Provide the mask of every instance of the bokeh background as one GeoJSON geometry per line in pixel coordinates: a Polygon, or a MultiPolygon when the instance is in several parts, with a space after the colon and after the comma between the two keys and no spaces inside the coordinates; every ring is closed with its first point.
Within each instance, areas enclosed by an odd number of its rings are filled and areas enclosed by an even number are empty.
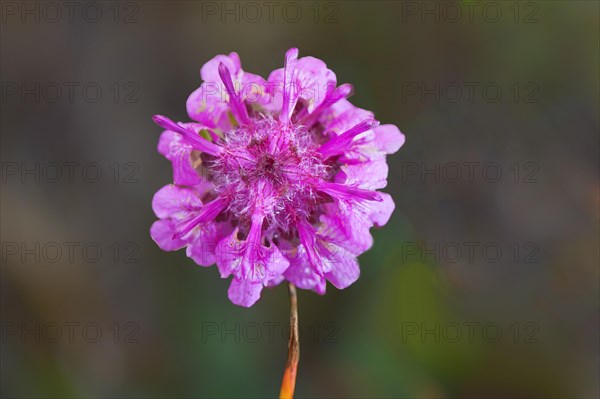
{"type": "Polygon", "coordinates": [[[339,81],[355,85],[354,104],[373,111],[381,122],[397,124],[407,137],[406,145],[390,159],[389,187],[397,208],[387,227],[373,231],[376,245],[360,258],[362,277],[344,292],[329,286],[325,297],[300,290],[301,356],[296,393],[298,397],[477,397],[598,398],[599,394],[599,222],[598,218],[599,114],[599,3],[595,1],[498,1],[494,2],[308,1],[266,3],[181,1],[77,2],[72,13],[62,4],[59,16],[43,2],[2,2],[1,40],[1,303],[1,394],[8,398],[275,397],[278,393],[287,351],[288,295],[284,285],[263,292],[262,299],[251,309],[236,308],[227,298],[228,281],[220,279],[216,269],[198,267],[182,252],[162,253],[147,234],[154,219],[150,204],[155,191],[171,181],[170,164],[155,151],[160,130],[150,119],[157,112],[185,122],[187,97],[200,83],[199,68],[216,54],[239,52],[244,69],[264,76],[282,66],[285,50],[296,45],[302,54],[322,58],[336,73],[339,81]],[[68,163],[75,165],[73,179],[68,177],[68,163]],[[71,259],[67,245],[75,245],[71,259]]]}

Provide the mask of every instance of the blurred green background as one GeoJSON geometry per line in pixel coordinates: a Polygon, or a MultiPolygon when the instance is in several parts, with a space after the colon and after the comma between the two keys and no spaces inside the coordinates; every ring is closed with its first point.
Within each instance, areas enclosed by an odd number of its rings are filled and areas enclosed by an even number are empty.
{"type": "Polygon", "coordinates": [[[354,84],[353,104],[374,111],[378,120],[398,125],[408,138],[404,147],[389,159],[389,187],[397,208],[387,227],[373,231],[375,246],[360,258],[361,278],[343,292],[329,286],[325,297],[300,290],[301,355],[296,397],[442,397],[598,398],[599,394],[598,152],[599,148],[599,2],[591,1],[402,2],[398,1],[277,2],[270,6],[259,2],[143,1],[78,3],[71,18],[63,5],[60,18],[42,2],[2,2],[0,75],[2,80],[1,137],[2,180],[1,201],[1,392],[3,397],[177,398],[276,397],[287,353],[288,296],[285,285],[264,291],[261,300],[251,309],[236,308],[227,298],[228,281],[220,279],[216,268],[200,268],[181,251],[165,254],[151,241],[148,230],[154,219],[150,204],[155,191],[171,181],[171,165],[155,151],[160,131],[150,120],[156,112],[185,122],[187,97],[200,83],[199,68],[216,54],[239,52],[245,70],[265,76],[283,65],[284,52],[290,47],[324,60],[342,82],[354,84]],[[96,162],[103,174],[97,183],[64,176],[55,183],[45,166],[55,164],[96,162]],[[80,250],[85,243],[97,243],[103,251],[97,262],[86,261],[80,250]],[[482,167],[495,162],[503,176],[494,183],[481,176],[482,167]],[[102,97],[93,102],[80,89],[91,82],[102,88],[102,97]],[[502,248],[502,256],[492,261],[480,249],[487,244],[502,248]],[[43,247],[58,242],[64,252],[57,262],[43,247]],[[65,242],[80,242],[72,261],[66,254],[65,242]],[[52,102],[52,81],[64,89],[62,98],[52,102]],[[483,86],[502,89],[501,97],[492,101],[483,86]],[[449,165],[461,165],[463,177],[454,182],[449,165]],[[72,102],[67,99],[67,82],[78,83],[72,102]],[[467,179],[465,163],[475,163],[473,179],[467,179]],[[468,243],[476,243],[473,257],[468,257],[468,243]],[[469,83],[475,88],[472,100],[466,95],[469,83]]]}

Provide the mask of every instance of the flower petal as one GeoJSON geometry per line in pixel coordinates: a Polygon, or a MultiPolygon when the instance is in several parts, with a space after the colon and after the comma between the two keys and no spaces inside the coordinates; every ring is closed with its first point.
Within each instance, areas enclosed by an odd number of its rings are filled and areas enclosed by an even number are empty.
{"type": "Polygon", "coordinates": [[[199,190],[190,188],[170,185],[166,185],[156,192],[153,198],[152,205],[154,211],[157,217],[162,219],[169,218],[174,218],[179,219],[184,217],[189,212],[199,210],[202,206],[202,202],[199,197],[199,190]]]}
{"type": "Polygon", "coordinates": [[[339,200],[325,206],[327,213],[320,216],[320,220],[326,225],[328,229],[335,229],[336,234],[341,235],[346,242],[345,248],[355,255],[359,255],[369,249],[373,244],[373,238],[369,231],[373,223],[364,213],[360,211],[359,204],[339,200]]]}
{"type": "Polygon", "coordinates": [[[336,258],[335,266],[330,272],[325,275],[328,281],[330,281],[337,289],[345,289],[356,281],[359,277],[360,271],[357,259],[350,255],[343,254],[340,252],[336,258]]]}
{"type": "Polygon", "coordinates": [[[374,114],[371,112],[352,105],[348,100],[342,99],[337,102],[324,111],[319,119],[325,130],[334,134],[339,135],[347,131],[361,122],[365,120],[370,120],[374,119],[374,114]]]}
{"type": "Polygon", "coordinates": [[[285,278],[299,288],[303,289],[312,290],[321,295],[325,294],[326,290],[326,281],[324,277],[317,274],[311,266],[307,256],[304,247],[300,246],[297,249],[297,253],[291,258],[289,267],[284,274],[285,278]]]}
{"type": "Polygon", "coordinates": [[[263,217],[253,216],[252,226],[245,240],[238,239],[239,228],[236,228],[229,236],[224,238],[217,246],[216,252],[218,253],[217,261],[217,265],[223,278],[228,277],[231,273],[238,279],[263,282],[265,284],[285,271],[290,264],[283,256],[277,247],[273,243],[268,247],[262,244],[261,229],[263,217]]]}
{"type": "Polygon", "coordinates": [[[327,68],[326,64],[322,60],[309,56],[300,58],[296,63],[295,67],[297,71],[296,80],[300,89],[299,96],[307,105],[308,112],[311,112],[324,101],[328,93],[334,90],[336,86],[336,76],[334,72],[327,68]]]}
{"type": "Polygon", "coordinates": [[[221,80],[227,91],[229,102],[229,108],[239,124],[249,124],[250,120],[246,106],[239,92],[239,88],[234,87],[234,85],[230,71],[224,63],[220,63],[219,68],[219,73],[221,80]]]}
{"type": "Polygon", "coordinates": [[[243,71],[239,57],[237,53],[232,52],[228,55],[218,55],[204,65],[201,69],[201,77],[203,81],[200,87],[189,96],[186,105],[189,117],[213,128],[227,130],[233,127],[230,117],[229,110],[230,97],[219,73],[219,67],[222,63],[229,72],[232,83],[242,102],[265,104],[269,102],[269,96],[267,92],[265,80],[260,76],[243,71]]]}
{"type": "Polygon", "coordinates": [[[373,129],[375,132],[374,143],[379,149],[387,154],[392,154],[398,151],[405,141],[405,136],[400,131],[397,126],[389,124],[381,125],[373,129]]]}
{"type": "Polygon", "coordinates": [[[329,264],[326,269],[325,278],[331,282],[337,289],[344,289],[353,283],[358,279],[360,272],[356,255],[349,250],[349,243],[340,236],[335,227],[324,222],[321,226],[316,238],[321,242],[321,253],[329,264]]]}
{"type": "Polygon", "coordinates": [[[350,96],[353,92],[353,86],[349,84],[343,84],[334,90],[327,93],[325,99],[310,113],[307,108],[302,109],[298,116],[298,120],[300,124],[310,127],[317,121],[323,112],[337,102],[350,96]]]}
{"type": "Polygon", "coordinates": [[[370,220],[378,227],[384,226],[389,220],[395,208],[395,204],[392,198],[389,194],[383,192],[379,192],[379,193],[383,200],[380,202],[364,202],[359,206],[362,206],[369,215],[370,220]]]}
{"type": "Polygon", "coordinates": [[[181,223],[177,224],[177,228],[175,234],[176,237],[183,238],[187,235],[194,229],[199,226],[201,226],[211,222],[228,206],[228,199],[224,197],[217,197],[200,208],[196,211],[192,212],[187,212],[188,216],[184,219],[181,220],[181,223]]]}
{"type": "Polygon", "coordinates": [[[305,222],[299,222],[298,229],[302,245],[298,249],[298,261],[293,263],[294,268],[290,267],[285,275],[297,282],[301,288],[306,287],[320,293],[324,293],[325,289],[323,276],[329,280],[338,288],[345,288],[356,280],[359,274],[358,263],[355,255],[345,248],[348,243],[333,224],[328,224],[328,219],[321,219],[321,225],[318,233],[305,222]]]}
{"type": "Polygon", "coordinates": [[[256,282],[243,279],[234,278],[231,282],[228,292],[228,297],[234,304],[248,308],[255,304],[260,298],[260,294],[263,288],[263,284],[260,282],[256,282]]]}
{"type": "Polygon", "coordinates": [[[372,119],[367,119],[362,121],[348,130],[338,135],[333,137],[327,142],[320,146],[318,150],[323,156],[324,158],[328,158],[332,156],[342,154],[351,146],[354,139],[361,134],[370,130],[379,124],[379,122],[372,119]]]}
{"type": "MultiPolygon", "coordinates": [[[[336,76],[326,65],[323,61],[313,57],[303,57],[296,60],[293,64],[293,73],[290,72],[290,81],[288,84],[285,74],[284,68],[278,69],[272,72],[269,76],[267,85],[271,97],[271,101],[268,108],[272,112],[277,112],[283,109],[284,92],[292,92],[292,99],[298,97],[306,107],[309,113],[314,111],[336,87],[336,76]]],[[[290,113],[294,109],[289,109],[290,113]]],[[[293,105],[294,101],[289,102],[293,105]]]]}
{"type": "Polygon", "coordinates": [[[321,181],[317,185],[318,190],[340,200],[349,201],[381,201],[378,191],[368,190],[343,184],[321,181]]]}
{"type": "Polygon", "coordinates": [[[186,241],[178,239],[173,239],[173,236],[175,229],[174,223],[168,219],[163,219],[154,222],[150,229],[150,234],[152,238],[162,250],[167,251],[174,251],[182,248],[186,245],[186,241]]]}
{"type": "Polygon", "coordinates": [[[216,254],[216,248],[219,242],[225,237],[230,234],[233,228],[229,222],[212,222],[204,224],[201,228],[196,229],[191,235],[186,251],[187,256],[194,260],[198,265],[205,266],[209,266],[215,264],[217,259],[216,254]]]}
{"type": "Polygon", "coordinates": [[[189,127],[189,124],[179,124],[162,115],[154,115],[153,118],[154,122],[165,129],[175,132],[181,135],[183,140],[194,149],[216,156],[222,153],[223,149],[219,146],[199,135],[198,132],[189,127]]]}
{"type": "Polygon", "coordinates": [[[289,262],[285,259],[277,247],[273,243],[268,247],[262,245],[256,231],[258,225],[259,229],[262,222],[262,218],[259,223],[255,219],[256,225],[251,228],[246,241],[238,240],[238,227],[217,245],[216,251],[217,255],[217,265],[223,278],[234,275],[229,291],[229,297],[233,303],[246,307],[252,306],[259,298],[263,286],[271,285],[275,282],[281,281],[280,276],[289,266],[289,262]]]}
{"type": "Polygon", "coordinates": [[[178,185],[191,186],[199,183],[201,179],[198,173],[193,166],[191,159],[192,147],[183,140],[180,135],[171,131],[164,131],[161,135],[159,140],[158,151],[172,162],[173,170],[173,182],[178,185]]]}
{"type": "Polygon", "coordinates": [[[229,112],[228,96],[224,87],[218,80],[211,82],[203,82],[200,87],[190,94],[186,103],[186,107],[189,117],[211,128],[218,128],[224,130],[229,129],[233,127],[229,119],[228,110],[229,112]]]}
{"type": "Polygon", "coordinates": [[[217,55],[202,66],[200,72],[201,77],[204,82],[220,82],[219,70],[219,66],[222,62],[236,78],[242,69],[239,55],[235,52],[232,52],[228,55],[217,55]]]}
{"type": "MultiPolygon", "coordinates": [[[[386,187],[387,184],[388,168],[385,158],[381,157],[372,161],[360,162],[354,162],[341,166],[341,169],[335,177],[335,182],[358,187],[362,189],[375,190],[386,187]]],[[[339,160],[343,163],[343,158],[339,160]]]]}

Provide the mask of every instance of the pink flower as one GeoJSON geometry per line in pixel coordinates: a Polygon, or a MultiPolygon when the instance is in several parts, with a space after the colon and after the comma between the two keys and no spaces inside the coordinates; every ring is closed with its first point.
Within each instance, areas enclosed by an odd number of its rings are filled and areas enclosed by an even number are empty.
{"type": "Polygon", "coordinates": [[[153,209],[159,219],[152,226],[150,232],[153,239],[164,250],[171,251],[186,247],[187,255],[202,267],[216,263],[222,278],[233,276],[228,297],[236,304],[249,307],[257,301],[263,288],[288,280],[298,287],[324,294],[327,280],[340,290],[347,287],[359,278],[359,267],[356,257],[371,247],[372,239],[369,228],[386,224],[394,209],[394,202],[388,194],[376,190],[386,187],[388,168],[384,157],[397,151],[404,142],[404,135],[393,125],[379,125],[372,113],[353,106],[347,99],[353,89],[348,83],[336,87],[336,76],[322,61],[311,57],[298,58],[298,49],[292,48],[286,54],[284,68],[273,71],[267,80],[242,70],[239,56],[235,53],[217,56],[202,67],[201,76],[204,82],[187,100],[188,115],[197,123],[177,123],[157,114],[153,120],[165,130],[159,141],[159,152],[173,163],[174,184],[161,188],[153,198],[153,209]]]}

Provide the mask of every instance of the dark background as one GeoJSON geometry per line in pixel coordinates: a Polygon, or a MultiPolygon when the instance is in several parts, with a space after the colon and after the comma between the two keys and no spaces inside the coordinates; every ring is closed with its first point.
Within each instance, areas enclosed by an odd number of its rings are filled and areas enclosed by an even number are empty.
{"type": "Polygon", "coordinates": [[[216,54],[239,52],[245,70],[264,76],[283,65],[284,52],[290,47],[324,60],[339,79],[355,86],[354,104],[373,111],[381,122],[397,124],[407,137],[404,147],[390,158],[389,191],[397,208],[387,227],[374,231],[375,246],[360,258],[362,276],[353,286],[341,292],[330,286],[325,297],[300,290],[301,356],[296,393],[298,397],[475,397],[597,398],[599,394],[598,152],[599,148],[599,2],[591,1],[402,2],[398,1],[277,2],[271,15],[264,2],[147,1],[77,3],[72,15],[63,3],[1,1],[1,9],[1,273],[1,392],[3,397],[276,397],[287,352],[285,332],[289,309],[285,284],[265,292],[252,309],[237,308],[227,298],[228,281],[221,280],[216,269],[199,267],[182,252],[162,253],[147,233],[154,218],[150,202],[155,191],[171,181],[171,165],[155,151],[161,130],[150,121],[156,112],[185,122],[187,96],[200,85],[199,68],[216,54]]]}

